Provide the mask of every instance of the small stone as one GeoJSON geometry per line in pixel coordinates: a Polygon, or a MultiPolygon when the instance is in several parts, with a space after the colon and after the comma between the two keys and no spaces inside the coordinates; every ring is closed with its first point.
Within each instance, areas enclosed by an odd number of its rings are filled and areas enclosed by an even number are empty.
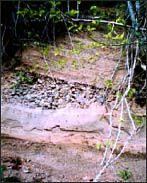
{"type": "Polygon", "coordinates": [[[35,102],[35,98],[31,98],[30,97],[29,102],[35,102]]]}
{"type": "Polygon", "coordinates": [[[40,79],[38,79],[38,83],[42,84],[44,82],[40,79]]]}
{"type": "Polygon", "coordinates": [[[16,95],[16,92],[14,91],[13,90],[11,94],[12,96],[16,95]]]}
{"type": "Polygon", "coordinates": [[[50,87],[54,89],[55,87],[56,89],[56,85],[54,84],[50,85],[50,87]]]}
{"type": "Polygon", "coordinates": [[[23,173],[31,173],[30,168],[26,166],[23,166],[22,169],[23,173]]]}
{"type": "Polygon", "coordinates": [[[48,102],[44,102],[44,107],[46,107],[50,106],[48,102]]]}

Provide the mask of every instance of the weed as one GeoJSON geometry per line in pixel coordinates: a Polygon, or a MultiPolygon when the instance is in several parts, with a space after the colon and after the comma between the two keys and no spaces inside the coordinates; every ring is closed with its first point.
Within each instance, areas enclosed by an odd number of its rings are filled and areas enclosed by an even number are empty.
{"type": "Polygon", "coordinates": [[[13,84],[12,88],[14,89],[18,89],[20,86],[20,85],[24,83],[29,84],[33,84],[33,80],[28,76],[27,75],[26,73],[22,71],[18,71],[17,73],[16,71],[16,77],[19,79],[13,84]]]}
{"type": "Polygon", "coordinates": [[[113,84],[112,80],[107,80],[106,82],[106,86],[110,88],[112,88],[113,84]]]}
{"type": "Polygon", "coordinates": [[[141,117],[136,115],[132,115],[132,117],[137,125],[141,125],[145,123],[144,117],[141,117]]]}
{"type": "Polygon", "coordinates": [[[128,93],[128,97],[130,98],[134,96],[136,93],[136,89],[135,88],[131,88],[128,93]]]}
{"type": "Polygon", "coordinates": [[[128,180],[132,175],[132,174],[130,170],[118,170],[118,172],[117,172],[120,177],[124,180],[128,180]]]}
{"type": "Polygon", "coordinates": [[[99,143],[97,144],[96,145],[96,149],[100,151],[101,149],[102,145],[103,144],[99,143]]]}
{"type": "Polygon", "coordinates": [[[109,146],[113,143],[109,140],[108,139],[105,143],[106,147],[111,147],[109,146]]]}
{"type": "Polygon", "coordinates": [[[6,170],[6,166],[2,165],[0,165],[0,179],[2,182],[4,178],[3,175],[4,171],[6,170]]]}
{"type": "Polygon", "coordinates": [[[62,48],[60,47],[56,47],[54,50],[54,56],[57,56],[61,54],[62,48]]]}
{"type": "Polygon", "coordinates": [[[77,60],[73,60],[72,63],[73,68],[77,69],[79,65],[78,64],[77,60]]]}
{"type": "Polygon", "coordinates": [[[56,62],[56,66],[60,69],[64,68],[64,67],[67,62],[68,61],[64,59],[60,59],[56,62]]]}

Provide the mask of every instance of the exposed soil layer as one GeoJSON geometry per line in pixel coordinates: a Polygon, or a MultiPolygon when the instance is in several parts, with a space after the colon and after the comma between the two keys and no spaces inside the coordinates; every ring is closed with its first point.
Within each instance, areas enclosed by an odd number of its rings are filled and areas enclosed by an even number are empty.
{"type": "MultiPolygon", "coordinates": [[[[113,90],[115,91],[120,81],[123,77],[125,73],[123,58],[119,59],[120,53],[120,48],[102,46],[94,43],[87,33],[83,33],[72,37],[72,41],[67,37],[58,40],[56,48],[49,45],[47,54],[44,58],[41,49],[33,47],[28,47],[22,54],[21,61],[21,65],[10,71],[4,71],[2,78],[2,117],[1,156],[1,164],[6,166],[7,170],[3,174],[5,178],[9,177],[11,182],[17,179],[22,182],[61,182],[65,181],[70,182],[84,182],[92,181],[95,177],[98,171],[102,168],[100,165],[106,145],[105,142],[110,129],[108,123],[109,113],[106,109],[101,98],[106,87],[106,81],[111,79],[115,66],[119,63],[114,75],[113,90]],[[95,147],[97,143],[101,143],[101,147],[99,150],[95,147]]],[[[130,171],[131,175],[125,182],[146,182],[146,129],[144,124],[138,134],[130,141],[121,157],[117,159],[113,166],[108,167],[99,181],[118,182],[125,180],[118,175],[118,170],[130,171]]],[[[125,140],[129,137],[131,132],[130,123],[127,116],[125,116],[126,122],[122,125],[120,138],[116,149],[113,155],[115,158],[121,150],[125,140]]],[[[146,110],[145,107],[139,107],[133,100],[130,101],[131,111],[137,115],[142,116],[144,120],[146,110]]],[[[118,121],[120,112],[119,110],[114,113],[113,119],[112,134],[115,140],[118,132],[118,121]]],[[[94,38],[100,41],[109,42],[102,33],[98,32],[93,33],[94,38]]],[[[114,103],[115,95],[113,92],[108,101],[111,107],[114,103]]],[[[17,65],[16,60],[13,60],[13,64],[17,65]]]]}
{"type": "MultiPolygon", "coordinates": [[[[3,172],[5,177],[16,177],[23,182],[54,182],[56,181],[61,182],[65,181],[70,182],[83,182],[92,181],[100,167],[99,165],[102,157],[102,151],[99,151],[94,148],[84,145],[72,145],[45,143],[39,143],[23,140],[12,138],[8,138],[4,137],[1,141],[2,144],[1,163],[7,167],[7,171],[3,172]]],[[[126,156],[121,158],[113,165],[114,171],[110,168],[108,168],[101,178],[101,181],[125,181],[116,174],[118,170],[125,170],[129,169],[133,175],[126,182],[146,182],[146,163],[144,158],[126,156]]]]}

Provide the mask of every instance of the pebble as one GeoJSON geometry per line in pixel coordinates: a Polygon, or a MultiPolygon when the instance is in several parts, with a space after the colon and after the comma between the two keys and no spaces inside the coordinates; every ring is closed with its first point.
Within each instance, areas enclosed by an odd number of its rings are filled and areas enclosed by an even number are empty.
{"type": "Polygon", "coordinates": [[[38,79],[38,83],[41,84],[44,82],[40,79],[38,79]]]}
{"type": "Polygon", "coordinates": [[[31,173],[30,168],[26,166],[23,166],[22,169],[23,172],[26,173],[31,173]]]}
{"type": "Polygon", "coordinates": [[[22,103],[31,107],[43,107],[51,109],[55,109],[62,106],[66,105],[68,103],[76,103],[79,105],[84,105],[84,104],[88,105],[92,102],[94,101],[99,102],[103,102],[99,96],[100,94],[100,90],[94,86],[90,86],[78,83],[71,82],[67,82],[63,80],[58,79],[55,84],[52,79],[48,77],[38,76],[38,80],[31,85],[24,83],[25,84],[20,84],[19,88],[15,90],[11,89],[14,82],[14,77],[16,81],[18,79],[12,75],[12,80],[9,81],[5,80],[4,81],[2,85],[2,101],[6,103],[10,102],[10,103],[14,102],[15,103],[22,103]]]}

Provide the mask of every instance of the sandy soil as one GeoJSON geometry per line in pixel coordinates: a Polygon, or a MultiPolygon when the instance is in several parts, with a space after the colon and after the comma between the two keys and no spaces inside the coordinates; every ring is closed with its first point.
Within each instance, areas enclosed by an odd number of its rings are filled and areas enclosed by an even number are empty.
{"type": "MultiPolygon", "coordinates": [[[[29,141],[12,138],[8,138],[4,137],[1,142],[2,144],[1,163],[7,167],[7,171],[3,172],[5,177],[16,177],[23,182],[30,182],[34,181],[43,182],[61,182],[65,181],[70,182],[76,181],[77,182],[87,182],[92,181],[100,167],[99,168],[100,161],[102,157],[102,152],[97,150],[89,146],[81,145],[77,146],[73,144],[72,145],[58,144],[59,145],[48,143],[37,143],[29,141]]],[[[145,182],[146,178],[146,162],[144,158],[132,157],[127,156],[119,159],[113,166],[114,170],[112,170],[112,167],[107,169],[105,173],[101,177],[100,181],[109,181],[107,182],[115,181],[119,182],[124,180],[116,174],[118,170],[127,170],[129,169],[132,174],[130,178],[126,182],[145,182]]]]}

